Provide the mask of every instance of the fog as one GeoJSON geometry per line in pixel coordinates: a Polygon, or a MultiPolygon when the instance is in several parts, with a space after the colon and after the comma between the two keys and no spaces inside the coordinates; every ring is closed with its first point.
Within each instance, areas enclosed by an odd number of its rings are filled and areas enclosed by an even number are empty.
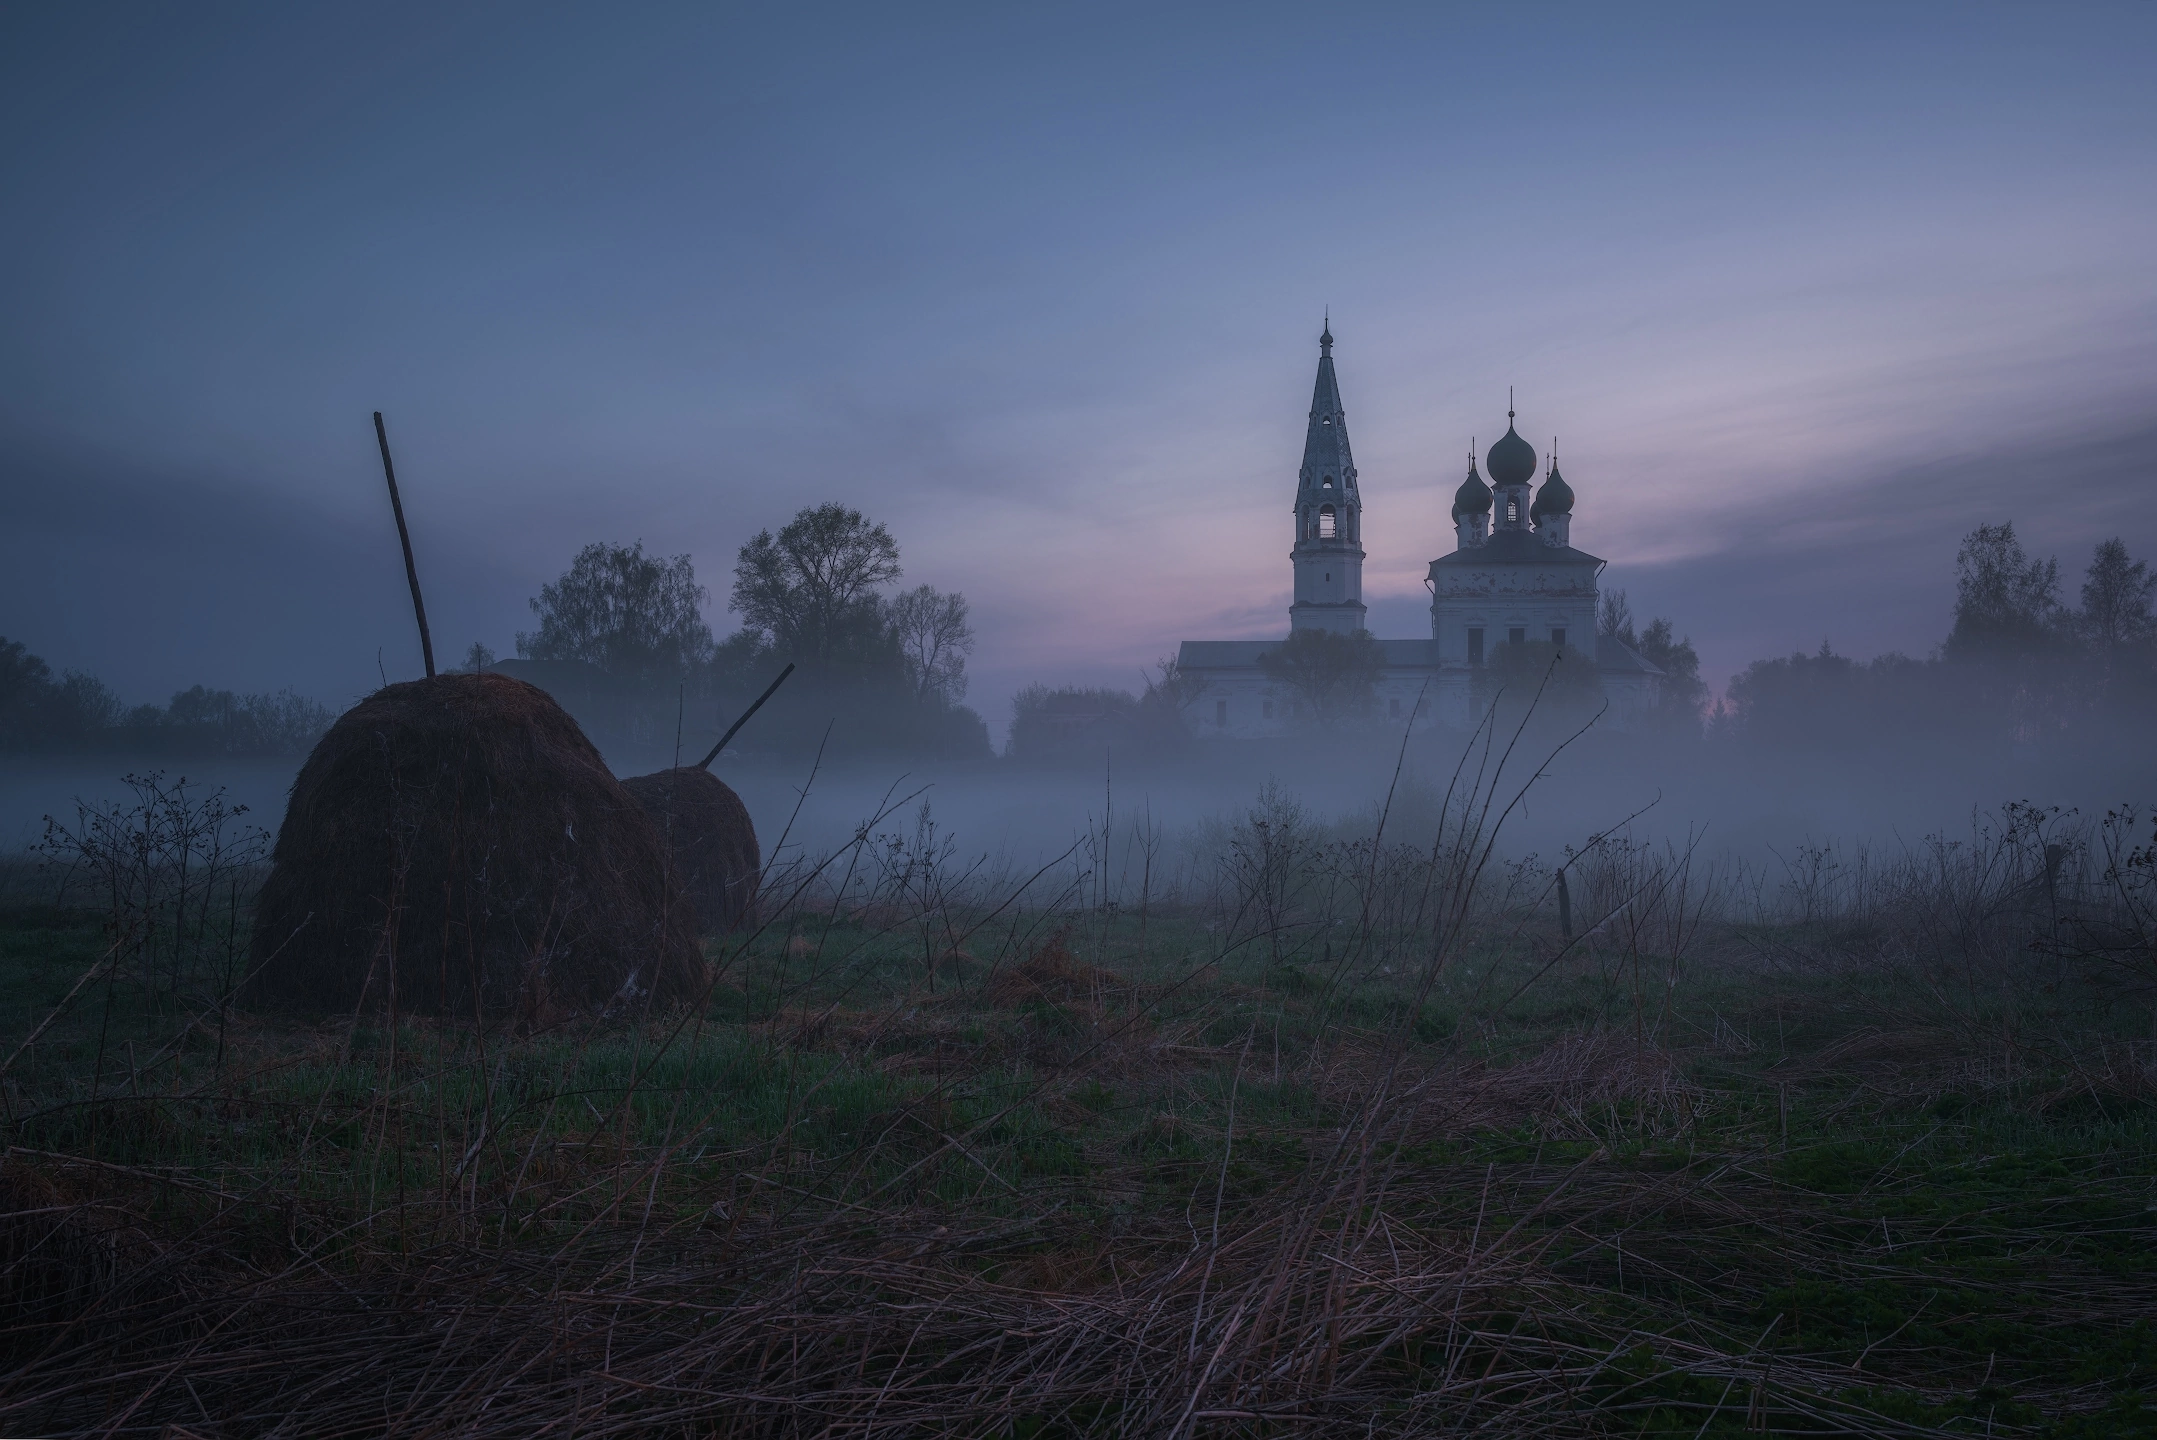
{"type": "MultiPolygon", "coordinates": [[[[1267,788],[1302,807],[1313,827],[1345,839],[1371,836],[1390,798],[1387,838],[1427,844],[1447,787],[1466,794],[1479,774],[1505,816],[1498,855],[1550,864],[1618,827],[1628,836],[1691,847],[1700,858],[1772,870],[1806,844],[1896,851],[1936,834],[1954,840],[2006,803],[2025,802],[2096,818],[2110,808],[2157,798],[2157,757],[2132,726],[2059,744],[2000,745],[1974,757],[1945,742],[1947,732],[1881,735],[1870,749],[1850,755],[1764,754],[1727,736],[1678,740],[1532,722],[1519,733],[1420,731],[1403,744],[1399,732],[1194,746],[1174,759],[1104,752],[1047,767],[1006,760],[916,763],[856,759],[819,765],[729,753],[712,768],[746,800],[769,860],[833,852],[862,829],[912,837],[925,814],[963,859],[999,876],[1023,875],[1068,855],[1078,841],[1112,824],[1126,864],[1133,837],[1151,831],[1159,845],[1155,884],[1168,889],[1208,866],[1227,825],[1249,813],[1267,788]]],[[[11,756],[0,762],[0,845],[18,854],[41,838],[47,814],[71,823],[77,802],[125,801],[124,774],[160,770],[248,807],[247,821],[276,831],[297,760],[215,760],[180,765],[154,756],[11,756]]],[[[607,757],[618,775],[645,773],[672,763],[671,751],[620,745],[607,757]]]]}
{"type": "MultiPolygon", "coordinates": [[[[1602,579],[1693,642],[1711,703],[1752,663],[1794,651],[1930,656],[1954,623],[1956,544],[1975,526],[2013,520],[2034,556],[2061,558],[2054,631],[2072,649],[2080,567],[2108,536],[2157,553],[2154,91],[2116,57],[2150,53],[2157,11],[2124,5],[1935,16],[1855,7],[1689,14],[1303,12],[884,14],[657,6],[632,26],[599,11],[518,17],[393,4],[380,13],[23,9],[0,21],[0,178],[14,203],[0,252],[0,639],[99,680],[110,742],[0,744],[0,846],[13,852],[133,770],[188,774],[274,826],[301,753],[135,746],[123,714],[192,686],[346,707],[421,671],[369,413],[385,411],[440,657],[515,653],[537,593],[597,541],[694,558],[711,639],[728,642],[730,568],[751,537],[827,500],[891,527],[904,579],[972,603],[965,703],[1001,749],[1013,698],[1033,685],[1124,688],[1181,641],[1284,634],[1289,520],[1319,327],[1329,315],[1368,513],[1367,598],[1376,635],[1426,634],[1425,566],[1453,546],[1447,509],[1466,449],[1499,433],[1512,386],[1532,444],[1564,434],[1579,546],[1611,562],[1602,579]]],[[[2148,695],[2076,675],[1984,684],[1939,668],[1845,694],[1828,689],[1687,735],[1587,731],[1508,815],[1505,847],[1550,856],[1614,824],[1758,860],[1810,837],[1902,844],[2012,800],[2089,810],[2157,794],[2140,729],[2148,695]]],[[[901,795],[971,851],[1034,864],[1113,812],[1193,835],[1276,784],[1326,826],[1368,829],[1401,767],[1406,818],[1435,806],[1471,737],[1351,726],[1239,746],[1091,744],[1047,763],[840,743],[810,783],[814,702],[790,697],[720,765],[768,841],[829,848],[901,795]]],[[[658,769],[672,751],[591,728],[618,774],[658,769]]],[[[1560,739],[1534,732],[1500,782],[1524,781],[1560,739]]],[[[714,681],[705,717],[747,700],[714,681]]]]}

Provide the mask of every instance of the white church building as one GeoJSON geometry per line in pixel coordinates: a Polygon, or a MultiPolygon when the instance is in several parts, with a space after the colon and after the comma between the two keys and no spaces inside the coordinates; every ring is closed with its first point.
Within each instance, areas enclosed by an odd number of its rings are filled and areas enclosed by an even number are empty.
{"type": "MultiPolygon", "coordinates": [[[[1593,658],[1609,709],[1603,723],[1620,729],[1658,701],[1662,672],[1619,639],[1596,635],[1599,575],[1607,562],[1570,545],[1574,493],[1552,461],[1537,487],[1538,452],[1513,429],[1510,409],[1508,431],[1486,454],[1487,484],[1472,459],[1452,504],[1455,548],[1428,563],[1431,626],[1428,638],[1378,640],[1385,662],[1375,690],[1380,718],[1467,730],[1479,719],[1476,672],[1504,644],[1554,643],[1593,658]]],[[[1326,326],[1295,500],[1291,631],[1315,628],[1350,634],[1366,628],[1361,578],[1365,508],[1349,440],[1326,326]]],[[[1280,640],[1183,641],[1177,661],[1192,695],[1184,714],[1199,738],[1258,738],[1288,734],[1294,718],[1290,691],[1260,668],[1259,658],[1280,640]]]]}

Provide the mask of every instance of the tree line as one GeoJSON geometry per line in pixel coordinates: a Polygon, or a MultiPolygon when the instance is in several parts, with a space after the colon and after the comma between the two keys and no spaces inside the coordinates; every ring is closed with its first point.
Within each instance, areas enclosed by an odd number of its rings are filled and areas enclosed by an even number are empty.
{"type": "MultiPolygon", "coordinates": [[[[1978,526],[1958,548],[1953,628],[1929,658],[1892,653],[1862,662],[1830,649],[1756,661],[1733,678],[1724,697],[1712,696],[1693,645],[1667,616],[1637,624],[1624,589],[1606,590],[1599,601],[1595,636],[1619,641],[1661,671],[1658,703],[1630,727],[1655,738],[1847,757],[1898,753],[1913,745],[1976,750],[2144,724],[2157,709],[2157,576],[2116,537],[2097,544],[2073,605],[2066,600],[2058,562],[2029,555],[2009,523],[1978,526]]],[[[1127,753],[1172,742],[1185,733],[1181,711],[1192,695],[1169,661],[1142,692],[1035,685],[1013,699],[1012,754],[1044,759],[1114,745],[1127,753]]],[[[1371,634],[1306,630],[1261,653],[1259,667],[1278,687],[1295,723],[1312,730],[1384,729],[1375,697],[1385,658],[1371,634]]],[[[1568,722],[1592,713],[1604,700],[1595,654],[1570,645],[1524,640],[1495,646],[1474,678],[1478,707],[1526,700],[1568,722]]]]}
{"type": "Polygon", "coordinates": [[[0,636],[0,752],[123,753],[180,759],[215,757],[280,757],[306,754],[336,717],[328,708],[289,689],[274,693],[241,694],[198,685],[172,695],[169,705],[126,705],[110,687],[93,675],[71,669],[55,676],[49,664],[22,644],[0,636]]]}
{"type": "MultiPolygon", "coordinates": [[[[965,596],[923,585],[899,589],[903,572],[899,547],[886,526],[838,503],[805,508],[778,531],[762,530],[738,549],[728,604],[742,623],[725,641],[717,640],[702,615],[710,597],[687,554],[664,557],[647,553],[642,544],[587,544],[564,574],[529,601],[538,628],[517,635],[517,653],[536,681],[556,691],[604,690],[588,707],[603,710],[605,698],[623,703],[611,713],[645,740],[662,739],[684,706],[695,702],[701,717],[740,708],[791,662],[799,672],[735,744],[746,750],[793,754],[818,748],[835,757],[888,752],[970,759],[990,754],[985,721],[963,703],[975,637],[965,596]]],[[[477,645],[466,658],[475,667],[495,662],[477,645]]]]}
{"type": "MultiPolygon", "coordinates": [[[[691,703],[708,726],[738,711],[790,662],[800,672],[736,745],[764,753],[982,758],[991,753],[984,721],[963,703],[975,638],[964,594],[903,586],[900,548],[885,526],[848,507],[825,503],[754,536],[738,550],[727,604],[741,625],[722,642],[702,617],[710,598],[687,555],[659,556],[636,544],[591,543],[529,603],[538,626],[517,636],[517,655],[529,677],[654,741],[671,732],[691,703]]],[[[1638,728],[1666,736],[1840,756],[1884,751],[1913,736],[1935,745],[2039,742],[2106,725],[2145,725],[2157,702],[2157,576],[2116,537],[2097,544],[2071,604],[2056,559],[2030,556],[2009,522],[1973,529],[1958,549],[1952,629],[1931,656],[1855,659],[1830,648],[1754,662],[1711,697],[1694,647],[1665,616],[1637,625],[1623,589],[1603,593],[1595,626],[1662,670],[1660,703],[1638,728]]],[[[59,675],[23,645],[0,637],[0,751],[123,751],[169,757],[303,755],[335,719],[331,710],[294,692],[244,694],[195,686],[161,705],[127,706],[98,678],[72,669],[59,675]]],[[[1013,699],[1009,754],[1046,760],[1112,745],[1127,754],[1172,753],[1191,741],[1184,713],[1195,690],[1168,659],[1137,690],[1030,685],[1013,699]]],[[[1384,658],[1369,633],[1296,632],[1259,659],[1305,724],[1327,727],[1379,726],[1375,692],[1384,658]]],[[[1495,647],[1477,680],[1484,700],[1539,692],[1553,709],[1592,708],[1602,698],[1594,658],[1570,647],[1529,642],[1495,647]]],[[[476,642],[465,657],[472,669],[496,665],[493,653],[476,642]]]]}
{"type": "Polygon", "coordinates": [[[1897,749],[1918,736],[1933,746],[2047,743],[2145,728],[2157,705],[2157,576],[2116,537],[2096,544],[2073,604],[2067,600],[2057,559],[2032,557],[2008,521],[1971,530],[1959,546],[1952,628],[1931,656],[1919,658],[1893,652],[1863,661],[1835,652],[1824,640],[1819,650],[1755,662],[1732,679],[1726,697],[1703,715],[1710,732],[1759,747],[1853,755],[1897,749]]]}

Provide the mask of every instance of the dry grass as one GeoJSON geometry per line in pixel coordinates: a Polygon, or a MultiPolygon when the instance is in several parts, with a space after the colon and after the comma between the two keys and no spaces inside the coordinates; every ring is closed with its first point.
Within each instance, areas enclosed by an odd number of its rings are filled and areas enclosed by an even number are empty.
{"type": "Polygon", "coordinates": [[[1119,907],[1093,871],[1048,898],[944,884],[931,845],[895,842],[775,889],[768,929],[718,958],[726,978],[705,1003],[634,1026],[588,1021],[518,1037],[435,1022],[298,1029],[249,1018],[149,1037],[118,1071],[89,1066],[90,1017],[9,1074],[9,1152],[0,1173],[0,1433],[147,1435],[1335,1435],[2135,1434],[2157,1374],[2152,1050],[2116,990],[2059,975],[2014,935],[2030,918],[1969,887],[1967,973],[1948,972],[1941,917],[1763,919],[1635,848],[1577,886],[1608,918],[1569,938],[1517,877],[1499,891],[1443,836],[1425,870],[1373,848],[1325,857],[1270,820],[1260,901],[1236,891],[1119,907]]]}
{"type": "MultiPolygon", "coordinates": [[[[1716,1189],[1485,1175],[1479,1188],[1382,1158],[1425,1114],[1374,1095],[1290,1182],[1255,1203],[1207,1208],[1141,1221],[1103,1248],[1098,1230],[1047,1214],[987,1223],[922,1209],[818,1206],[744,1176],[704,1206],[647,1204],[666,1156],[584,1153],[554,1183],[590,1182],[611,1163],[616,1199],[558,1244],[509,1246],[442,1237],[444,1217],[377,1213],[339,1236],[329,1214],[292,1218],[286,1244],[270,1244],[261,1212],[289,1198],[175,1186],[167,1173],[42,1156],[10,1170],[11,1374],[0,1390],[0,1424],[14,1431],[150,1433],[178,1424],[201,1434],[541,1433],[930,1434],[1426,1433],[1496,1424],[1514,1433],[1607,1433],[1637,1413],[1704,1407],[1688,1391],[1717,1385],[1753,1408],[1868,1424],[1828,1366],[1749,1355],[1726,1337],[1635,1333],[1608,1312],[1607,1295],[1551,1264],[1568,1212],[1730,1204],[1716,1189]]],[[[1580,1064],[1561,1054],[1526,1081],[1539,1094],[1580,1064]]]]}

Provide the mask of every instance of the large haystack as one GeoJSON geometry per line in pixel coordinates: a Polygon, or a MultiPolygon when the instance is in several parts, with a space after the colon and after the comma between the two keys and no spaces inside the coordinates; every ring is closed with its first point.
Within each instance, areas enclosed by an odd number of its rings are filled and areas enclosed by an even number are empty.
{"type": "Polygon", "coordinates": [[[701,994],[705,976],[692,913],[678,894],[659,832],[616,780],[574,721],[540,689],[506,676],[458,674],[387,686],[344,714],[317,746],[295,780],[255,919],[251,999],[335,1010],[374,1009],[536,1019],[565,1011],[619,1010],[701,994]]]}
{"type": "Polygon", "coordinates": [[[686,766],[623,780],[623,788],[643,807],[670,846],[678,876],[705,932],[715,934],[757,926],[757,897],[761,866],[759,846],[748,811],[736,792],[702,767],[686,766]]]}

